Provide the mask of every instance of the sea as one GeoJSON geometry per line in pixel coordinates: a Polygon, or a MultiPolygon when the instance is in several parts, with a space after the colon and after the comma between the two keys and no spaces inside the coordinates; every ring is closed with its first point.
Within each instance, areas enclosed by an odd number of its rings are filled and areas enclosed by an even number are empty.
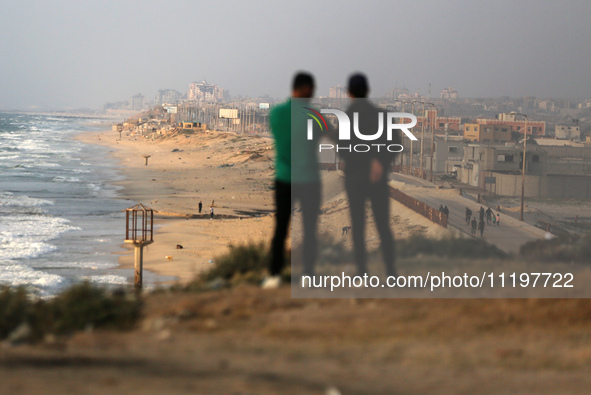
{"type": "MultiPolygon", "coordinates": [[[[115,182],[124,178],[118,173],[115,160],[108,157],[109,148],[77,141],[73,138],[79,133],[105,130],[108,126],[103,119],[21,113],[0,113],[0,285],[24,286],[42,298],[52,297],[71,285],[85,281],[108,287],[129,286],[133,275],[132,271],[118,268],[118,252],[123,250],[125,223],[124,209],[136,203],[120,198],[115,182]]],[[[154,284],[158,279],[148,276],[154,284]]]]}

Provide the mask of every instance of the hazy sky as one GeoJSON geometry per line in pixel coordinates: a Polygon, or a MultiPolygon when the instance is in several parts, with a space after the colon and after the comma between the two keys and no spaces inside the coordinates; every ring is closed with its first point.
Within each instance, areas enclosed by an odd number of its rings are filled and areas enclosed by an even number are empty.
{"type": "Polygon", "coordinates": [[[318,79],[318,95],[327,95],[329,86],[344,84],[350,72],[360,70],[367,73],[374,94],[381,95],[398,85],[425,93],[432,82],[432,98],[447,86],[457,88],[461,97],[540,96],[583,98],[591,97],[591,0],[522,0],[342,1],[202,1],[192,0],[142,1],[20,0],[0,0],[0,109],[101,107],[105,102],[124,100],[139,92],[151,100],[159,88],[172,88],[186,93],[189,82],[205,79],[231,91],[232,95],[255,95],[287,96],[293,72],[300,69],[312,71],[318,79]]]}

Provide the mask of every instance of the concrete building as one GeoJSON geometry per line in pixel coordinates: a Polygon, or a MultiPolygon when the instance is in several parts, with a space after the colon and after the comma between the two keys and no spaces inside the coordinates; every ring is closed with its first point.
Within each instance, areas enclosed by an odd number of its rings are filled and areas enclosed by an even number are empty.
{"type": "Polygon", "coordinates": [[[209,84],[204,80],[201,82],[194,82],[190,84],[189,89],[187,96],[189,101],[194,101],[201,100],[207,102],[213,102],[222,101],[224,98],[224,90],[220,88],[214,84],[209,84]]]}
{"type": "Polygon", "coordinates": [[[434,125],[434,130],[441,131],[461,131],[461,118],[457,117],[441,117],[437,116],[437,112],[434,110],[425,110],[425,114],[417,116],[417,125],[415,126],[415,130],[421,130],[423,123],[425,123],[425,131],[430,131],[434,125]]]}
{"type": "Polygon", "coordinates": [[[454,100],[458,98],[458,92],[456,89],[450,88],[446,88],[441,91],[441,96],[440,94],[441,99],[454,100]]]}
{"type": "MultiPolygon", "coordinates": [[[[570,198],[586,199],[591,198],[591,147],[551,146],[533,146],[526,148],[525,197],[570,198]]],[[[462,182],[485,189],[498,195],[509,196],[521,196],[523,149],[518,145],[497,146],[473,144],[464,149],[464,156],[462,165],[458,173],[458,177],[462,182]]]]}
{"type": "Polygon", "coordinates": [[[577,125],[558,125],[558,123],[555,127],[555,139],[572,140],[580,140],[581,136],[580,131],[580,127],[577,125]]]}
{"type": "Polygon", "coordinates": [[[130,105],[130,109],[135,111],[139,111],[143,109],[144,103],[144,97],[142,94],[138,93],[139,94],[135,95],[131,98],[130,105]]]}
{"type": "Polygon", "coordinates": [[[471,141],[482,142],[507,142],[511,141],[512,134],[509,126],[496,124],[490,125],[474,123],[464,124],[464,139],[471,141]]]}
{"type": "Polygon", "coordinates": [[[154,102],[155,105],[170,104],[174,105],[183,98],[183,94],[175,90],[171,89],[160,89],[156,95],[154,102]]]}
{"type": "MultiPolygon", "coordinates": [[[[515,115],[502,113],[498,115],[497,119],[476,118],[476,123],[482,125],[498,125],[510,128],[510,132],[516,132],[523,133],[523,129],[525,126],[525,121],[522,117],[518,120],[515,115]]],[[[545,136],[545,128],[546,124],[545,121],[535,121],[528,119],[527,124],[527,135],[545,136]]]]}
{"type": "Polygon", "coordinates": [[[348,98],[348,94],[347,89],[346,87],[342,87],[338,85],[329,89],[329,98],[334,99],[343,99],[348,98]]]}

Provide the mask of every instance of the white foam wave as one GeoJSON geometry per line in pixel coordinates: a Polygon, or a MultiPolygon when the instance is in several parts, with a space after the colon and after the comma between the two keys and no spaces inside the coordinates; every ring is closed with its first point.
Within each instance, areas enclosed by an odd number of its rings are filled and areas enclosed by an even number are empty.
{"type": "Polygon", "coordinates": [[[128,284],[127,278],[122,276],[116,275],[99,275],[95,276],[82,276],[81,279],[89,281],[92,283],[96,283],[114,285],[124,285],[128,284]]]}
{"type": "Polygon", "coordinates": [[[53,178],[53,181],[58,182],[67,182],[71,183],[80,182],[81,180],[82,179],[75,177],[71,177],[57,176],[53,178]]]}
{"type": "Polygon", "coordinates": [[[25,195],[14,195],[9,192],[0,192],[0,207],[35,207],[51,205],[55,203],[49,200],[36,198],[32,198],[25,195]]]}
{"type": "Polygon", "coordinates": [[[56,238],[62,233],[67,231],[80,229],[69,225],[69,221],[63,218],[35,215],[11,215],[4,217],[0,217],[0,259],[4,259],[33,258],[46,253],[53,251],[56,247],[48,243],[51,240],[56,238]]]}

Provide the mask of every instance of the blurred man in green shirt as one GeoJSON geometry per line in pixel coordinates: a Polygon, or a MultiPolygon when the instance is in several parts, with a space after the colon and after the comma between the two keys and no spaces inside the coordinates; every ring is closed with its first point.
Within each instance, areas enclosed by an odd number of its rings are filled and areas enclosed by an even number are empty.
{"type": "Polygon", "coordinates": [[[318,137],[316,132],[310,141],[306,135],[308,118],[305,114],[309,112],[310,100],[313,96],[315,88],[314,80],[311,74],[300,72],[294,77],[291,98],[273,108],[270,114],[270,128],[275,141],[276,154],[275,159],[275,201],[276,207],[275,228],[271,251],[272,255],[269,267],[269,275],[262,284],[263,288],[276,288],[281,284],[280,276],[285,266],[285,241],[287,236],[293,205],[297,199],[301,203],[304,230],[303,253],[303,270],[306,275],[313,275],[317,244],[317,224],[320,205],[320,181],[318,161],[316,155],[318,147],[318,137]]]}

